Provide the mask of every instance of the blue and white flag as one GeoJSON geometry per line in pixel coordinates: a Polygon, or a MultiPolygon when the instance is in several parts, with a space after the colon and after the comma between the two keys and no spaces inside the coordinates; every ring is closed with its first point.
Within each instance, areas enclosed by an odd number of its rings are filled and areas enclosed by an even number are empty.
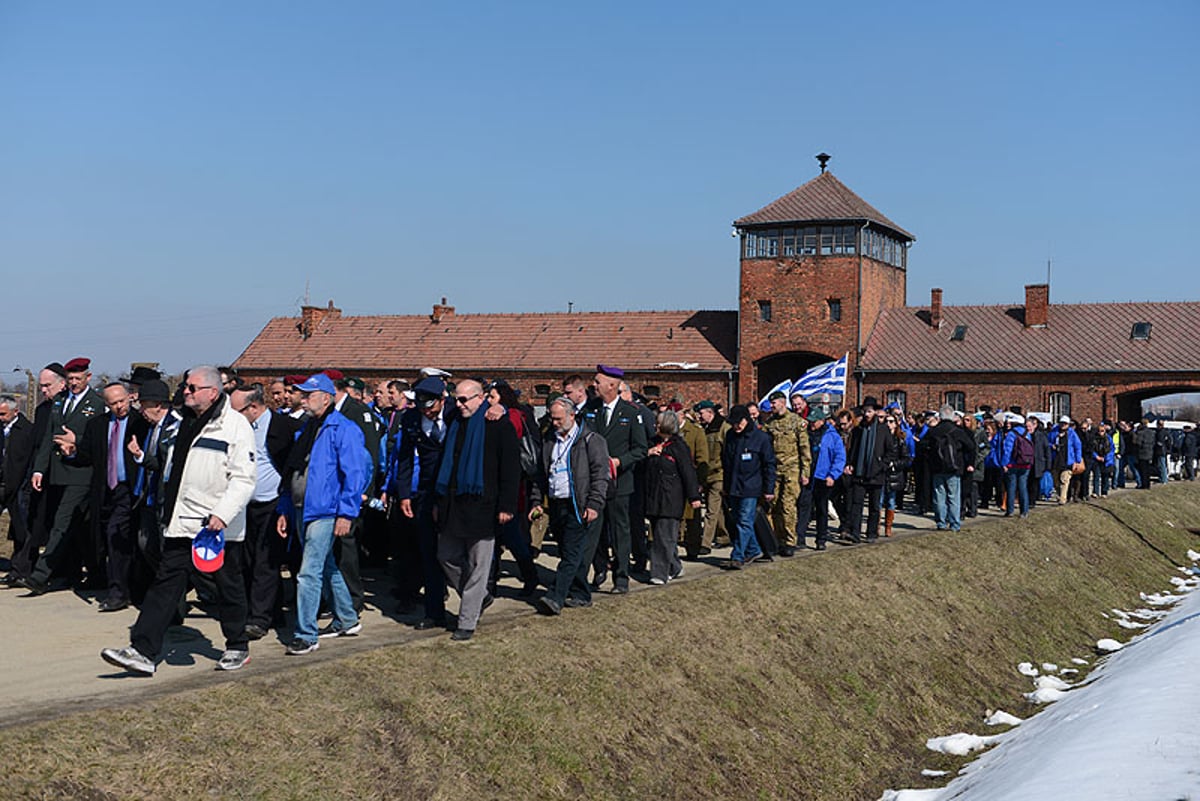
{"type": "Polygon", "coordinates": [[[792,382],[786,379],[767,392],[759,402],[759,406],[762,411],[770,411],[770,403],[769,399],[770,395],[776,392],[783,392],[785,396],[790,396],[792,382]]]}
{"type": "Polygon", "coordinates": [[[791,384],[791,393],[799,393],[806,397],[818,393],[845,394],[848,358],[848,353],[841,359],[812,368],[801,377],[791,384]]]}

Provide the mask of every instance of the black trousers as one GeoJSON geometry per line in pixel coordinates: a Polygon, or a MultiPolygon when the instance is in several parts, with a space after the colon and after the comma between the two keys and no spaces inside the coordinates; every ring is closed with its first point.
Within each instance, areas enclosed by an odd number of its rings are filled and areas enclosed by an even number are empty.
{"type": "Polygon", "coordinates": [[[813,506],[813,493],[814,483],[811,479],[807,484],[803,484],[800,488],[797,500],[797,516],[796,533],[799,546],[804,547],[806,534],[812,516],[813,506]]]}
{"type": "Polygon", "coordinates": [[[127,484],[119,482],[114,489],[104,488],[100,509],[100,527],[107,557],[108,596],[112,599],[131,600],[130,582],[136,547],[136,538],[132,507],[133,495],[127,484]]]}
{"type": "Polygon", "coordinates": [[[358,541],[362,528],[362,516],[352,520],[350,531],[346,536],[334,539],[333,551],[336,563],[349,592],[356,612],[361,612],[364,607],[365,599],[364,587],[361,575],[359,545],[358,541]]]}
{"type": "Polygon", "coordinates": [[[816,523],[816,541],[818,546],[824,545],[829,539],[829,504],[834,488],[827,485],[826,480],[814,480],[809,483],[813,486],[812,493],[813,512],[816,523]]]}
{"type": "Polygon", "coordinates": [[[424,590],[424,600],[425,616],[434,620],[442,620],[445,615],[445,597],[447,593],[446,576],[438,557],[438,530],[432,516],[435,501],[429,493],[420,492],[412,499],[416,524],[417,544],[420,568],[424,590]]]}
{"type": "Polygon", "coordinates": [[[1151,485],[1151,477],[1153,472],[1155,472],[1154,466],[1154,462],[1150,460],[1138,460],[1138,469],[1140,481],[1139,488],[1144,489],[1149,489],[1151,485]]]}
{"type": "Polygon", "coordinates": [[[8,537],[14,544],[13,549],[14,557],[23,547],[29,536],[29,529],[27,524],[29,513],[29,491],[17,488],[6,489],[5,494],[0,499],[0,510],[8,510],[10,522],[8,537]]]}
{"type": "Polygon", "coordinates": [[[276,527],[278,515],[276,511],[277,499],[266,501],[251,501],[247,507],[246,538],[243,549],[243,573],[248,605],[247,623],[267,629],[278,616],[281,581],[280,569],[286,562],[287,539],[278,535],[276,527]]]}
{"type": "Polygon", "coordinates": [[[602,536],[601,544],[596,548],[593,564],[594,572],[599,573],[608,569],[610,553],[614,585],[628,587],[629,578],[631,543],[629,508],[630,495],[621,495],[605,503],[605,508],[601,516],[602,536]]]}
{"type": "Polygon", "coordinates": [[[849,484],[847,495],[847,522],[844,530],[853,540],[858,541],[861,536],[861,528],[864,499],[868,506],[867,530],[866,535],[868,540],[875,540],[878,536],[883,485],[866,485],[853,478],[849,484]]]}
{"type": "MultiPolygon", "coordinates": [[[[52,575],[67,567],[76,568],[74,564],[68,566],[68,561],[76,559],[82,551],[93,550],[84,546],[82,540],[88,537],[86,523],[90,487],[86,485],[52,485],[46,490],[48,507],[52,519],[44,550],[33,566],[30,576],[35,582],[46,584],[52,575]]],[[[98,571],[90,576],[94,578],[99,575],[98,566],[89,564],[89,574],[94,567],[98,571]]]]}
{"type": "Polygon", "coordinates": [[[549,503],[550,529],[554,532],[559,552],[559,561],[553,582],[546,596],[561,604],[569,597],[586,602],[591,601],[591,591],[588,582],[588,570],[593,560],[601,534],[601,521],[599,517],[590,524],[583,524],[576,519],[572,501],[559,501],[551,499],[549,503]]]}
{"type": "MultiPolygon", "coordinates": [[[[147,593],[139,615],[131,631],[131,644],[143,655],[156,661],[161,654],[165,634],[177,611],[180,597],[187,590],[189,575],[198,573],[192,564],[191,539],[178,537],[164,537],[162,555],[154,581],[147,593]]],[[[227,650],[249,650],[245,632],[247,608],[242,564],[243,543],[226,541],[225,546],[225,561],[220,569],[209,575],[215,585],[221,627],[227,650]]]]}
{"type": "Polygon", "coordinates": [[[45,489],[40,492],[28,491],[26,537],[24,541],[19,547],[15,547],[11,562],[12,570],[21,576],[30,576],[37,561],[41,548],[46,541],[50,524],[49,515],[48,493],[45,489]]]}

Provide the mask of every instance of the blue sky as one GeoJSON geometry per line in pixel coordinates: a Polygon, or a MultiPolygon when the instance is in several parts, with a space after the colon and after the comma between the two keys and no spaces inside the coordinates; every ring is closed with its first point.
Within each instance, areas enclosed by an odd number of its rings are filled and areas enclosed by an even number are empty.
{"type": "Polygon", "coordinates": [[[0,245],[5,293],[0,371],[90,354],[100,369],[118,373],[132,361],[160,361],[169,369],[233,359],[270,316],[295,314],[308,285],[313,303],[332,300],[348,314],[425,313],[442,295],[463,312],[684,308],[734,308],[738,251],[729,224],[818,174],[813,154],[827,150],[834,174],[918,238],[909,257],[909,304],[926,304],[930,286],[944,287],[947,303],[1016,302],[1053,260],[1052,302],[1200,299],[1200,276],[1191,251],[1200,163],[1195,144],[1200,118],[1200,5],[1193,2],[951,4],[611,3],[589,8],[558,2],[423,4],[363,2],[48,3],[0,2],[0,245]]]}

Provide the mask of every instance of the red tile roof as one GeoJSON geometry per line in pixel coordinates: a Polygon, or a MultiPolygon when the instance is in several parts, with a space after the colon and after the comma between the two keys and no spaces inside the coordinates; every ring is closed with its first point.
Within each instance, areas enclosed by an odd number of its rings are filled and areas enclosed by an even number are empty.
{"type": "Polygon", "coordinates": [[[1025,328],[1023,306],[942,306],[942,327],[936,330],[929,325],[930,313],[928,307],[908,307],[882,311],[859,365],[869,372],[961,373],[1052,372],[1200,372],[1200,302],[1159,303],[1051,304],[1046,328],[1025,328]],[[1148,341],[1131,341],[1132,326],[1139,321],[1152,323],[1152,332],[1148,341]],[[963,341],[950,341],[958,325],[968,326],[963,341]]]}
{"type": "Polygon", "coordinates": [[[593,370],[598,362],[634,371],[668,370],[729,371],[736,362],[737,313],[733,311],[687,311],[496,314],[451,314],[435,324],[428,315],[344,316],[322,320],[308,339],[301,338],[299,317],[272,318],[234,364],[239,370],[272,373],[314,371],[334,366],[350,373],[385,370],[401,374],[429,365],[454,371],[501,370],[569,372],[593,370]]]}
{"type": "Polygon", "coordinates": [[[766,224],[812,222],[873,222],[889,229],[912,241],[915,237],[892,221],[839,181],[832,173],[826,172],[757,211],[735,221],[734,225],[739,227],[766,224]]]}

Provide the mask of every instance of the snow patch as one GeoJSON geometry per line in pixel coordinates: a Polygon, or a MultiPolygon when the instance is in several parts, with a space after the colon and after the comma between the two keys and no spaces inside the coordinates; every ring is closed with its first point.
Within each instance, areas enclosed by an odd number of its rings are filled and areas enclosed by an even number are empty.
{"type": "Polygon", "coordinates": [[[1031,693],[1024,694],[1024,697],[1032,703],[1040,704],[1051,703],[1059,700],[1067,694],[1063,690],[1047,687],[1040,688],[1031,693]]]}
{"type": "Polygon", "coordinates": [[[1139,629],[1146,628],[1151,624],[1147,623],[1140,623],[1126,619],[1117,620],[1117,624],[1121,627],[1127,629],[1139,629]]]}
{"type": "Polygon", "coordinates": [[[939,801],[943,795],[942,789],[937,788],[917,790],[910,789],[896,790],[885,790],[879,801],[939,801]]]}
{"type": "Polygon", "coordinates": [[[1125,611],[1115,608],[1111,610],[1114,615],[1121,619],[1126,619],[1130,616],[1125,611]]]}
{"type": "Polygon", "coordinates": [[[1141,599],[1147,603],[1156,606],[1164,606],[1176,604],[1181,600],[1180,596],[1176,596],[1171,594],[1152,594],[1140,593],[1141,599]]]}
{"type": "Polygon", "coordinates": [[[1154,610],[1142,608],[1130,612],[1130,616],[1143,620],[1157,620],[1169,614],[1169,610],[1154,610]]]}
{"type": "Polygon", "coordinates": [[[1104,652],[1113,652],[1118,651],[1125,647],[1124,644],[1112,639],[1105,638],[1097,641],[1096,646],[1097,650],[1104,652]]]}
{"type": "Polygon", "coordinates": [[[926,745],[929,750],[957,756],[963,756],[973,751],[985,748],[999,741],[1001,735],[981,736],[961,732],[948,736],[932,738],[927,741],[926,745]]]}
{"type": "Polygon", "coordinates": [[[1200,553],[1190,549],[1187,552],[1187,557],[1190,561],[1195,562],[1200,562],[1200,553]]]}
{"type": "Polygon", "coordinates": [[[921,776],[932,777],[940,777],[948,775],[949,771],[926,769],[921,770],[921,776]]]}
{"type": "Polygon", "coordinates": [[[985,724],[991,726],[1003,725],[1016,726],[1023,722],[1023,719],[1017,717],[1001,710],[997,710],[985,719],[985,724]]]}
{"type": "Polygon", "coordinates": [[[1071,663],[1078,665],[1088,665],[1089,661],[1086,659],[1075,657],[1071,658],[1071,663]]]}
{"type": "Polygon", "coordinates": [[[1025,676],[1034,677],[1040,674],[1038,670],[1031,662],[1022,662],[1017,665],[1018,672],[1025,676]]]}
{"type": "Polygon", "coordinates": [[[1042,663],[1041,667],[1042,673],[1054,673],[1059,671],[1059,666],[1053,663],[1047,663],[1042,663]]]}
{"type": "Polygon", "coordinates": [[[1034,683],[1036,688],[1041,689],[1046,688],[1065,691],[1072,688],[1072,685],[1055,676],[1044,675],[1037,678],[1034,683]]]}

